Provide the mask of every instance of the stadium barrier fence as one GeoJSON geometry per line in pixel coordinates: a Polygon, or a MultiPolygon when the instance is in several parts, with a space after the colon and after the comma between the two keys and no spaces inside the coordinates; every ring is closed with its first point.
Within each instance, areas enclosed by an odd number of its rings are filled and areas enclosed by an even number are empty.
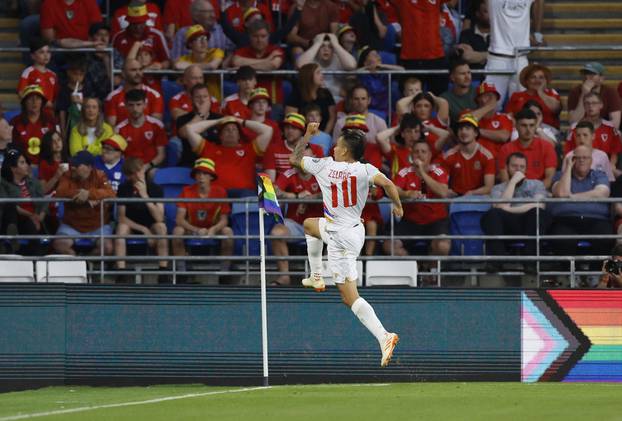
{"type": "MultiPolygon", "coordinates": [[[[620,236],[613,233],[613,221],[611,235],[540,235],[539,230],[533,234],[494,236],[480,235],[446,235],[441,238],[451,240],[491,240],[536,241],[536,256],[518,255],[492,256],[484,254],[437,256],[425,255],[397,256],[393,253],[382,256],[361,256],[359,260],[415,260],[437,265],[428,272],[419,272],[425,276],[435,276],[437,286],[442,286],[441,279],[445,276],[457,276],[470,277],[472,286],[478,285],[476,277],[490,274],[482,270],[482,264],[491,261],[513,263],[533,261],[536,265],[536,285],[540,286],[542,277],[569,275],[570,287],[578,286],[577,276],[594,276],[601,273],[582,269],[579,264],[605,260],[609,256],[599,255],[553,256],[543,254],[540,245],[542,241],[561,240],[589,241],[596,239],[620,240],[620,236]],[[541,271],[540,262],[555,262],[568,261],[569,270],[541,271]],[[451,267],[462,262],[462,267],[451,267]]],[[[169,271],[142,270],[142,275],[170,274],[175,284],[178,275],[221,275],[242,276],[245,284],[252,284],[259,274],[258,263],[260,258],[249,253],[249,241],[259,240],[259,233],[254,234],[249,231],[251,215],[255,216],[250,206],[257,203],[257,199],[253,197],[236,199],[130,198],[113,198],[100,201],[100,225],[104,225],[104,206],[128,203],[158,202],[163,203],[196,202],[205,203],[214,202],[245,203],[246,232],[242,235],[209,237],[215,240],[230,238],[244,242],[244,255],[234,256],[169,256],[165,258],[151,255],[127,256],[123,259],[130,262],[155,262],[161,260],[171,260],[171,267],[169,271]],[[179,261],[214,263],[225,261],[235,262],[236,270],[223,271],[219,269],[200,269],[196,271],[178,271],[179,261]]],[[[104,255],[104,240],[122,238],[146,238],[136,235],[121,236],[100,234],[96,235],[65,236],[52,234],[34,235],[0,235],[0,241],[9,241],[35,239],[51,241],[58,238],[90,239],[99,240],[99,256],[79,256],[74,259],[99,263],[99,270],[89,272],[103,282],[107,275],[137,274],[129,270],[122,271],[110,270],[103,262],[114,262],[118,257],[104,255]]],[[[538,200],[528,199],[493,199],[480,196],[468,198],[410,200],[403,203],[467,203],[471,204],[522,203],[619,203],[620,199],[615,198],[597,199],[567,199],[543,198],[538,200]]],[[[390,212],[387,235],[366,236],[366,240],[388,241],[401,240],[437,240],[439,236],[395,236],[395,219],[390,212]]],[[[46,198],[28,199],[12,199],[0,198],[0,205],[11,203],[70,202],[69,199],[46,198]]],[[[290,256],[286,257],[276,256],[267,256],[267,261],[271,263],[281,260],[293,262],[306,262],[306,256],[290,256]]],[[[169,234],[165,236],[151,235],[149,239],[197,239],[197,235],[176,235],[169,234]]],[[[322,203],[316,199],[284,199],[281,203],[322,203]]],[[[304,237],[276,236],[267,233],[266,240],[280,239],[304,241],[304,237]]],[[[526,272],[519,270],[496,273],[501,276],[523,276],[526,272]]],[[[287,274],[299,276],[306,272],[291,271],[287,274]]],[[[279,275],[284,273],[270,270],[266,275],[279,275]]],[[[540,210],[539,206],[536,211],[538,226],[540,210]]],[[[36,258],[42,260],[54,259],[46,256],[36,258]]],[[[390,202],[380,202],[387,204],[392,208],[390,202]]]]}

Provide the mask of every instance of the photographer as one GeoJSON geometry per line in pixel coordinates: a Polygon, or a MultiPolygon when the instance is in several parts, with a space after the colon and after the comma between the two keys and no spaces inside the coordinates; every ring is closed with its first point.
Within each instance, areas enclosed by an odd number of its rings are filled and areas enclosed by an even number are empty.
{"type": "Polygon", "coordinates": [[[603,261],[602,273],[597,288],[622,288],[622,244],[616,244],[611,253],[613,258],[603,261]]]}

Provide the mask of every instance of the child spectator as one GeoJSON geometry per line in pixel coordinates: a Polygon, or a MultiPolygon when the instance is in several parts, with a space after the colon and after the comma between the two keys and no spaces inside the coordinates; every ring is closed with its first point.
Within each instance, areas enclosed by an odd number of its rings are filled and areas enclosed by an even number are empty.
{"type": "Polygon", "coordinates": [[[251,113],[248,104],[251,94],[257,85],[256,72],[251,66],[241,66],[237,71],[235,75],[235,80],[238,87],[238,92],[229,96],[224,99],[223,114],[245,119],[250,118],[251,113]]]}
{"type": "Polygon", "coordinates": [[[48,42],[40,38],[36,38],[31,42],[30,49],[30,55],[34,65],[27,67],[22,73],[17,88],[18,93],[22,92],[28,85],[37,85],[41,87],[47,100],[47,106],[53,107],[57,97],[59,88],[58,79],[56,73],[47,68],[51,58],[51,54],[48,42]]]}
{"type": "Polygon", "coordinates": [[[42,138],[45,133],[57,130],[57,125],[52,112],[44,107],[47,101],[43,91],[39,85],[30,85],[20,92],[21,102],[21,113],[13,118],[9,124],[13,127],[12,134],[12,141],[18,149],[23,152],[31,165],[38,165],[42,138]]]}
{"type": "MultiPolygon", "coordinates": [[[[184,235],[194,235],[207,238],[219,235],[228,237],[220,241],[220,255],[230,257],[233,253],[233,230],[229,227],[228,218],[230,211],[230,205],[225,202],[179,202],[177,205],[176,226],[173,231],[173,235],[179,236],[184,235]]],[[[227,194],[224,188],[213,184],[218,177],[214,161],[204,158],[196,161],[191,174],[197,182],[193,185],[184,187],[179,197],[183,199],[189,199],[206,198],[211,199],[226,198],[227,194]]],[[[185,256],[186,252],[184,239],[176,238],[172,242],[173,255],[178,256],[185,256]]],[[[228,270],[231,265],[231,261],[221,261],[221,270],[228,270]]],[[[183,264],[180,269],[184,270],[183,264]]]]}
{"type": "Polygon", "coordinates": [[[123,154],[127,146],[126,140],[121,136],[117,134],[113,134],[109,138],[102,141],[102,153],[95,158],[94,167],[105,174],[113,190],[117,192],[120,185],[125,182],[125,175],[122,169],[123,163],[124,163],[123,154]]]}
{"type": "MultiPolygon", "coordinates": [[[[322,131],[318,130],[318,133],[312,136],[309,142],[310,143],[321,147],[323,152],[323,156],[328,156],[330,151],[332,147],[332,136],[322,131]]],[[[321,109],[317,104],[311,103],[304,108],[304,116],[307,123],[318,123],[318,125],[321,125],[322,118],[321,109]]]]}
{"type": "Polygon", "coordinates": [[[72,57],[68,60],[66,74],[60,85],[60,90],[56,106],[56,110],[59,116],[59,121],[63,138],[67,138],[80,119],[83,102],[84,97],[90,96],[94,93],[85,91],[85,79],[87,67],[86,58],[82,55],[77,55],[72,57]]]}
{"type": "Polygon", "coordinates": [[[69,139],[69,152],[72,157],[81,150],[87,150],[92,154],[96,156],[101,154],[101,141],[110,137],[113,133],[113,129],[109,124],[104,121],[103,106],[99,99],[90,97],[83,100],[83,105],[80,114],[80,119],[71,131],[69,139]]]}
{"type": "MultiPolygon", "coordinates": [[[[276,143],[281,141],[281,131],[278,124],[273,120],[269,118],[271,106],[270,96],[266,90],[260,87],[254,90],[249,98],[248,105],[251,111],[251,115],[249,119],[255,121],[268,125],[273,128],[273,132],[271,140],[271,144],[276,143]]],[[[244,139],[252,139],[255,137],[255,133],[247,129],[243,129],[242,132],[244,139]]]]}

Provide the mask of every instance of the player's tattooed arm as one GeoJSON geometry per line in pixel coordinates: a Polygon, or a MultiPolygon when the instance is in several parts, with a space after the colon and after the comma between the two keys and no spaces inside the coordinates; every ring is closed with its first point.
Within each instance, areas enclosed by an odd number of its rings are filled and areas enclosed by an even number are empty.
{"type": "Polygon", "coordinates": [[[291,165],[297,168],[304,169],[302,165],[302,159],[306,148],[310,140],[314,135],[318,133],[319,129],[319,123],[309,123],[307,126],[306,131],[302,139],[299,140],[296,145],[294,150],[290,156],[289,159],[291,165]]]}

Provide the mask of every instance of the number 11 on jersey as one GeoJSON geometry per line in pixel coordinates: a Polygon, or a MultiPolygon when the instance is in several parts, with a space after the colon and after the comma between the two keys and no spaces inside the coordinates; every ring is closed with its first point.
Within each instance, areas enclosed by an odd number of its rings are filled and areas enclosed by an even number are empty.
{"type": "Polygon", "coordinates": [[[349,207],[357,205],[357,181],[356,176],[352,176],[343,180],[341,184],[331,183],[332,201],[332,207],[337,209],[338,205],[338,198],[340,194],[339,190],[341,190],[341,194],[343,198],[343,207],[349,207]]]}

